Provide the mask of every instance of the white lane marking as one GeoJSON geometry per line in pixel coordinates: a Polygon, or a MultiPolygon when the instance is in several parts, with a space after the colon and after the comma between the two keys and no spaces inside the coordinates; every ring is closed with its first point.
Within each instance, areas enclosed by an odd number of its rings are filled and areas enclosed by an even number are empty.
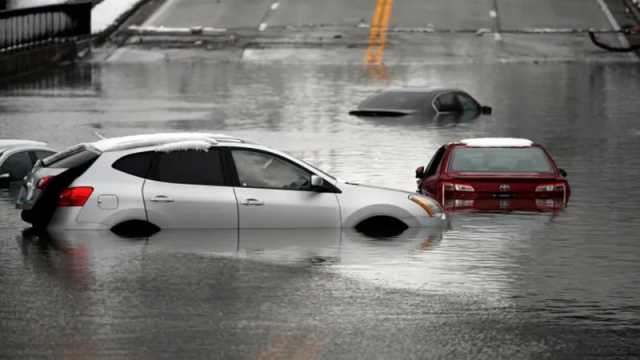
{"type": "Polygon", "coordinates": [[[266,29],[268,26],[269,25],[265,22],[264,22],[259,25],[258,30],[262,32],[262,31],[266,30],[266,29]]]}
{"type": "Polygon", "coordinates": [[[154,24],[158,18],[160,18],[174,2],[173,0],[166,0],[163,5],[160,6],[143,24],[143,26],[154,25],[154,24]]]}
{"type": "Polygon", "coordinates": [[[489,11],[489,14],[491,18],[495,18],[497,17],[497,13],[496,11],[492,9],[492,10],[489,11]]]}
{"type": "MultiPolygon", "coordinates": [[[[617,21],[604,1],[605,0],[596,0],[599,4],[602,10],[610,23],[614,31],[620,31],[621,29],[617,21]]],[[[628,41],[624,35],[620,34],[618,34],[618,38],[620,41],[623,47],[629,47],[630,45],[628,41]]]]}
{"type": "Polygon", "coordinates": [[[271,5],[271,10],[276,10],[279,6],[279,2],[276,2],[271,5]]]}

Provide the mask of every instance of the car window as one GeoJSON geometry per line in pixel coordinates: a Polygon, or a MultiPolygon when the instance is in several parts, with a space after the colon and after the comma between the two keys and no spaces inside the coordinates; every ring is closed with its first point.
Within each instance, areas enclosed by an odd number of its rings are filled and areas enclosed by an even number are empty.
{"type": "Polygon", "coordinates": [[[489,147],[485,148],[463,147],[456,147],[452,154],[452,159],[449,163],[449,171],[472,172],[553,172],[552,167],[545,153],[539,147],[517,148],[501,148],[489,147]]]}
{"type": "Polygon", "coordinates": [[[53,151],[41,150],[36,150],[32,152],[36,160],[39,160],[47,157],[55,153],[53,151]]]}
{"type": "Polygon", "coordinates": [[[310,183],[311,173],[303,168],[277,156],[263,152],[248,150],[231,150],[232,155],[238,175],[240,186],[245,187],[297,190],[310,190],[310,183]]]}
{"type": "Polygon", "coordinates": [[[438,168],[445,152],[446,147],[442,146],[437,151],[434,155],[429,164],[424,177],[430,177],[436,174],[438,168]]]}
{"type": "Polygon", "coordinates": [[[458,100],[458,101],[461,105],[463,111],[479,111],[479,108],[477,102],[472,98],[470,96],[463,93],[457,93],[456,96],[458,100]]]}
{"type": "Polygon", "coordinates": [[[9,173],[11,180],[17,180],[21,179],[28,174],[32,167],[32,162],[28,152],[27,151],[23,151],[11,155],[6,159],[0,168],[0,174],[9,173]]]}
{"type": "Polygon", "coordinates": [[[131,154],[123,157],[114,162],[112,166],[115,169],[119,170],[128,174],[140,177],[147,177],[152,163],[155,152],[143,152],[141,153],[131,154]]]}
{"type": "Polygon", "coordinates": [[[188,150],[174,151],[166,153],[158,153],[157,162],[154,171],[152,171],[150,178],[154,180],[171,183],[199,185],[215,185],[220,186],[224,185],[224,180],[221,156],[219,149],[209,149],[209,151],[193,150],[188,150]]]}
{"type": "Polygon", "coordinates": [[[444,93],[438,96],[434,102],[435,108],[436,106],[437,111],[442,112],[459,112],[463,111],[463,107],[455,93],[448,92],[450,93],[444,93]]]}

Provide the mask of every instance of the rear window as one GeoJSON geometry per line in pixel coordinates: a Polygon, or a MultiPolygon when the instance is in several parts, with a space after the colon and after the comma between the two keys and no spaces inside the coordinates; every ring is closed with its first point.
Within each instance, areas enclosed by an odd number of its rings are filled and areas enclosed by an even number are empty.
{"type": "Polygon", "coordinates": [[[93,160],[98,157],[98,154],[86,149],[82,149],[77,151],[73,152],[66,156],[62,154],[63,156],[59,153],[52,155],[44,160],[46,166],[50,168],[74,168],[93,160]]]}
{"type": "Polygon", "coordinates": [[[452,154],[453,157],[449,164],[448,170],[454,172],[517,172],[552,172],[553,169],[546,155],[543,150],[537,147],[519,148],[495,148],[489,147],[485,148],[475,147],[456,147],[452,154]]]}
{"type": "Polygon", "coordinates": [[[115,169],[119,170],[128,174],[136,176],[145,178],[148,174],[153,160],[154,152],[143,152],[125,156],[116,161],[112,166],[115,169]]]}
{"type": "Polygon", "coordinates": [[[220,151],[216,149],[211,149],[208,151],[188,150],[165,153],[159,153],[154,171],[150,174],[149,178],[158,181],[173,183],[199,185],[224,185],[224,180],[221,155],[220,151]]]}

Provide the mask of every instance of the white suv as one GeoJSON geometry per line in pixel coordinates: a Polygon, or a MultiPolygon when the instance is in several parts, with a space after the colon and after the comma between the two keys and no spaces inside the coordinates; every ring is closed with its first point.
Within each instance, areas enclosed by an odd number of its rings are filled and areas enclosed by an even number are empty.
{"type": "Polygon", "coordinates": [[[204,133],[174,133],[142,135],[106,139],[73,147],[44,159],[32,171],[18,196],[17,207],[23,209],[22,218],[39,228],[76,229],[125,229],[149,227],[164,229],[195,228],[236,229],[357,227],[382,230],[442,224],[447,217],[438,203],[429,197],[420,194],[343,182],[305,162],[278,151],[228,136],[204,133]]]}

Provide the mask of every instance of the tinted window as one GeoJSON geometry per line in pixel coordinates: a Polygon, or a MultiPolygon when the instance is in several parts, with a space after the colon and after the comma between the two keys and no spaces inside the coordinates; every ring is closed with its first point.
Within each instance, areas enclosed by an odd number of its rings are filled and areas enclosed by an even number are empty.
{"type": "Polygon", "coordinates": [[[41,150],[37,150],[33,152],[34,155],[36,160],[40,160],[53,154],[55,153],[51,151],[41,150]]]}
{"type": "Polygon", "coordinates": [[[223,175],[220,151],[216,149],[211,149],[208,151],[186,150],[182,151],[175,151],[167,153],[158,153],[157,162],[151,178],[158,181],[173,183],[200,185],[224,185],[224,179],[223,175]]]}
{"type": "Polygon", "coordinates": [[[435,175],[441,161],[443,157],[445,151],[445,147],[443,146],[435,153],[425,173],[425,177],[429,177],[435,175]]]}
{"type": "Polygon", "coordinates": [[[9,156],[4,162],[0,168],[0,173],[9,173],[11,180],[17,180],[21,179],[28,174],[32,167],[32,162],[30,157],[27,151],[23,151],[9,156]]]}
{"type": "Polygon", "coordinates": [[[277,156],[262,152],[247,150],[232,150],[232,155],[238,174],[239,181],[241,186],[246,187],[298,190],[310,190],[310,183],[311,173],[303,168],[296,165],[277,156]]]}
{"type": "Polygon", "coordinates": [[[545,153],[539,147],[521,148],[490,148],[456,147],[452,154],[453,157],[449,164],[449,171],[476,172],[553,172],[552,167],[545,153]]]}
{"type": "Polygon", "coordinates": [[[479,111],[478,105],[474,99],[467,95],[462,93],[457,93],[456,95],[461,106],[464,111],[479,111]]]}
{"type": "Polygon", "coordinates": [[[70,155],[57,160],[54,162],[47,165],[47,167],[54,168],[65,168],[65,169],[77,167],[95,159],[98,155],[88,150],[81,150],[70,155]]]}
{"type": "Polygon", "coordinates": [[[459,112],[463,111],[463,107],[455,93],[445,93],[438,96],[435,102],[436,109],[440,112],[459,112]]]}
{"type": "Polygon", "coordinates": [[[153,152],[145,152],[141,153],[138,153],[125,156],[116,161],[112,166],[112,167],[116,169],[135,176],[142,177],[147,177],[148,172],[149,172],[154,154],[153,152]]]}

